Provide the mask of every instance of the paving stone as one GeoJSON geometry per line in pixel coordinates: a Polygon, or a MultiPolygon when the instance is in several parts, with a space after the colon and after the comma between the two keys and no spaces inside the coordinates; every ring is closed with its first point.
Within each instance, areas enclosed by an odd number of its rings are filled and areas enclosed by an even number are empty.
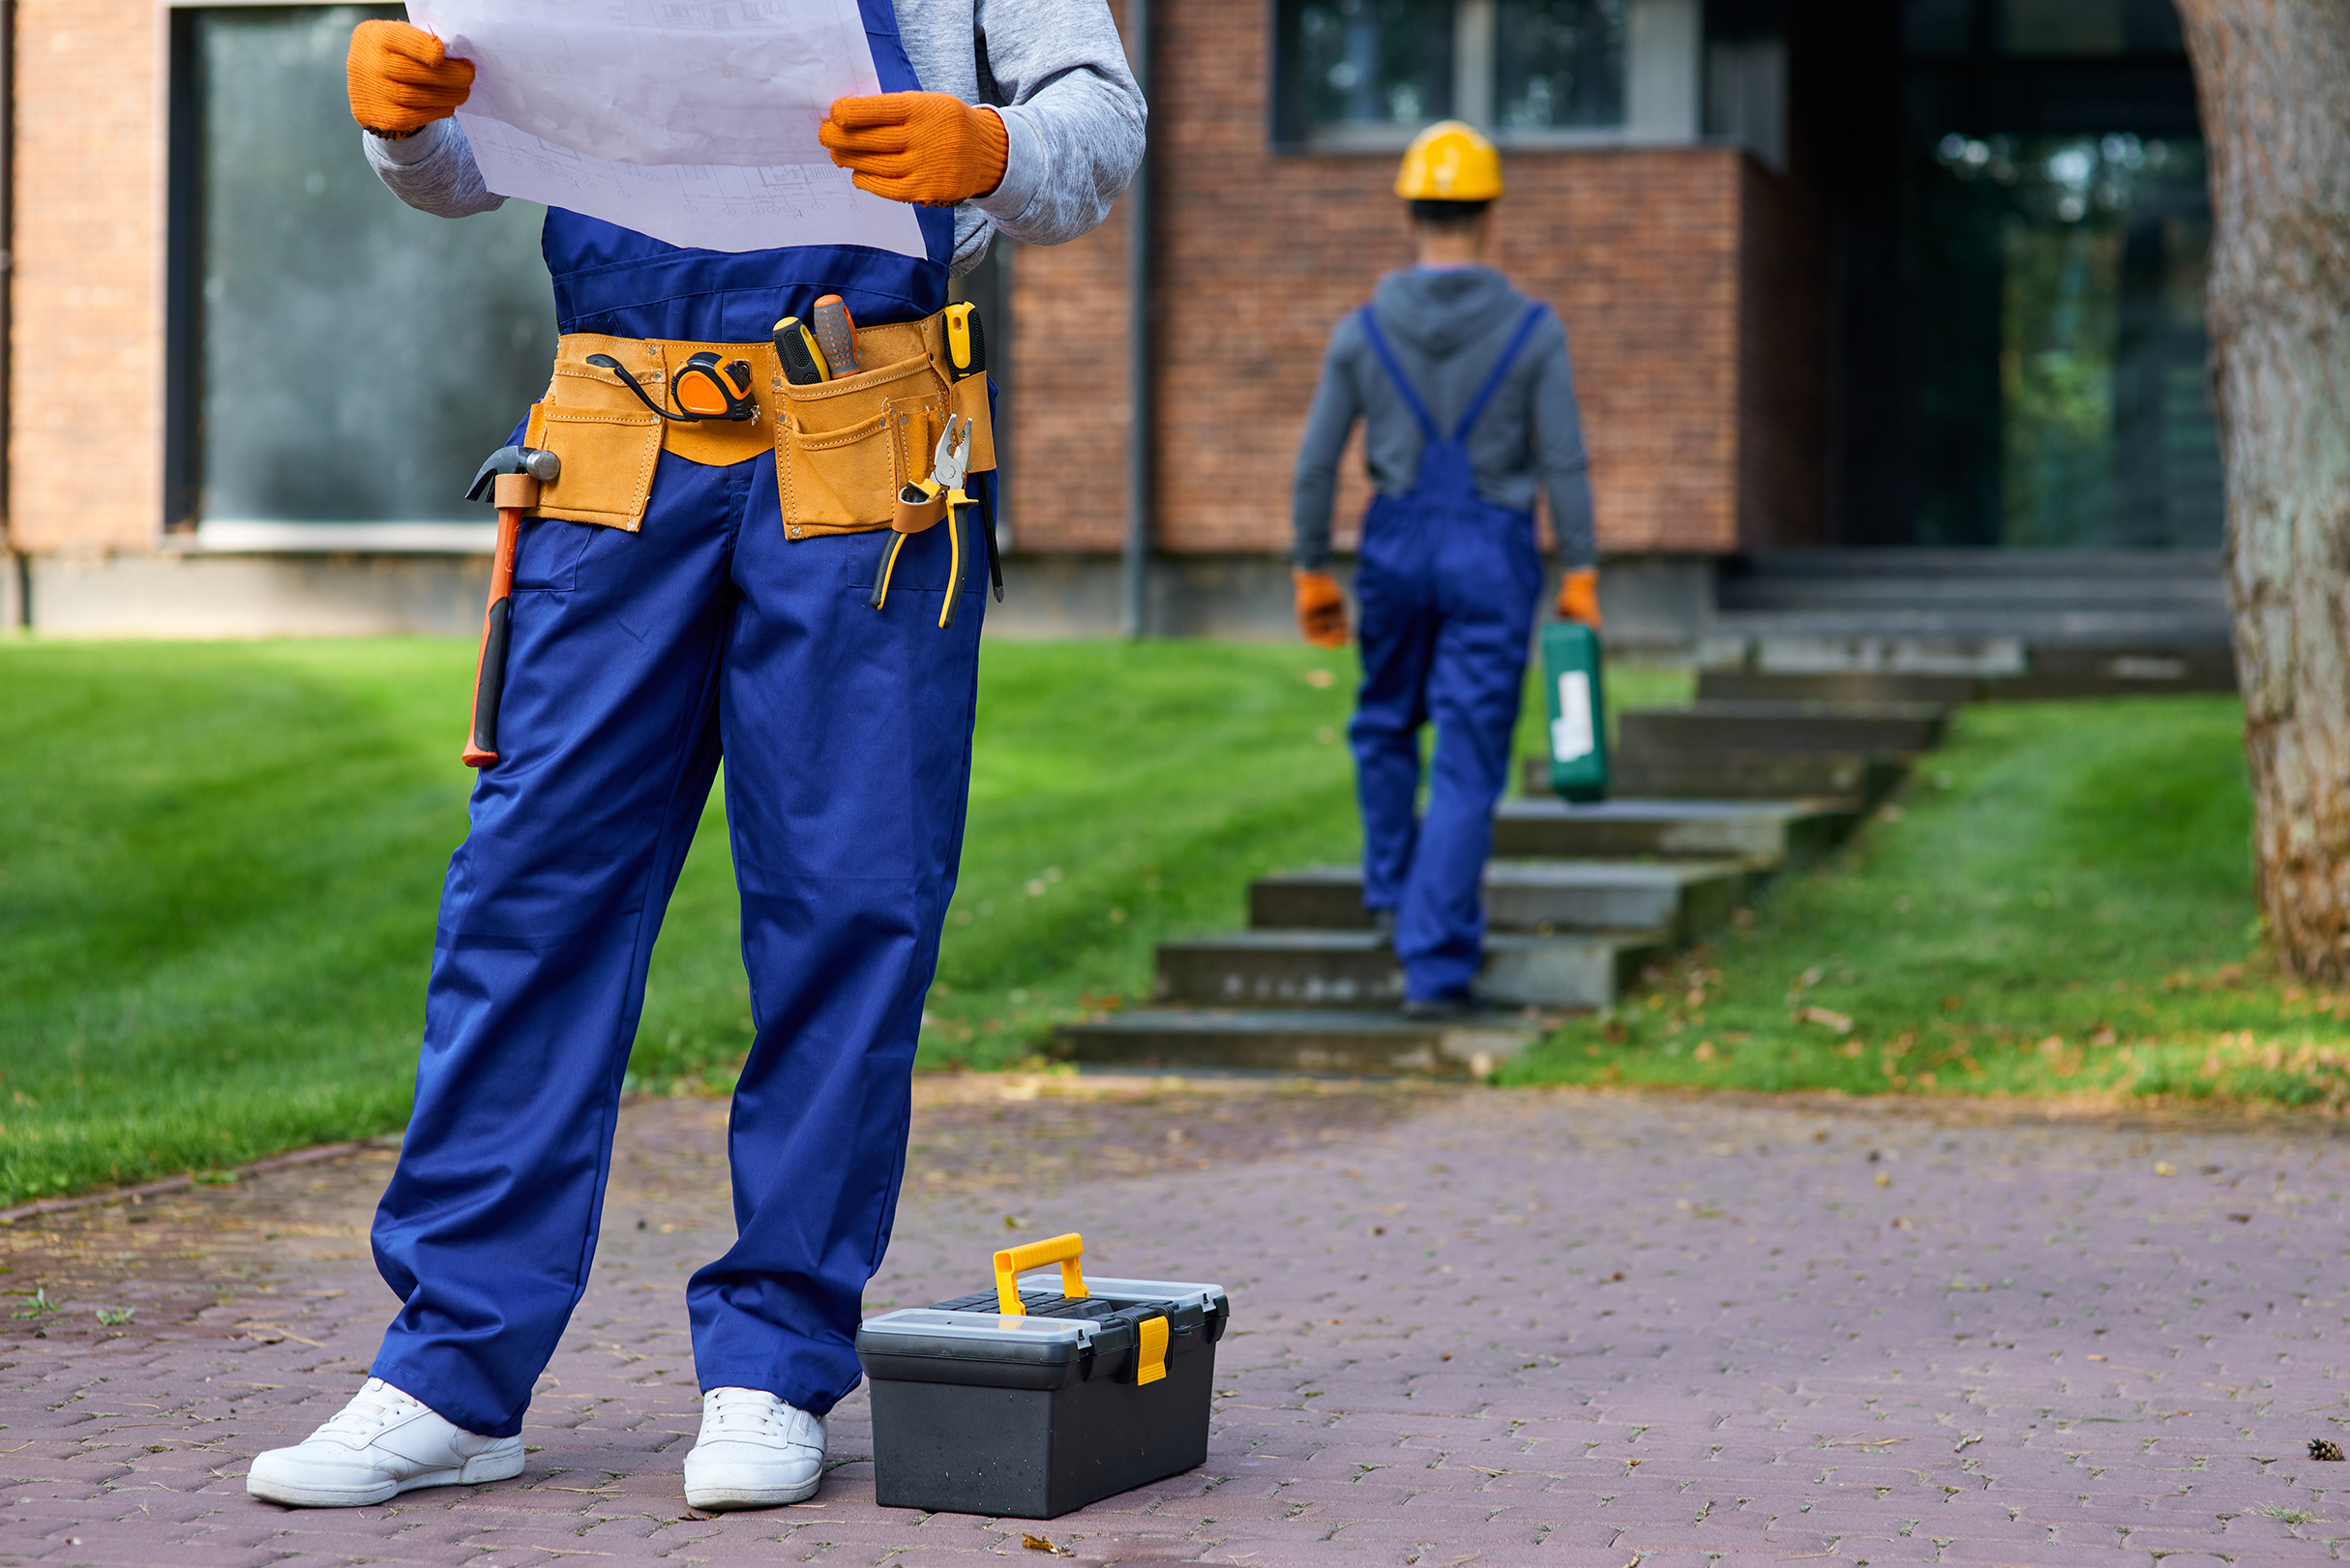
{"type": "MultiPolygon", "coordinates": [[[[1944,1105],[1920,1110],[1553,1093],[1320,1088],[1291,1101],[1261,1085],[1157,1097],[1086,1083],[1016,1101],[988,1080],[926,1091],[896,1242],[868,1306],[915,1304],[977,1287],[1001,1238],[1081,1228],[1104,1271],[1222,1279],[1235,1299],[1205,1468],[1040,1526],[876,1508],[870,1463],[842,1464],[811,1508],[708,1520],[684,1508],[677,1467],[698,1420],[680,1277],[727,1244],[721,1105],[667,1101],[626,1112],[599,1267],[524,1430],[531,1464],[521,1481],[329,1515],[276,1510],[242,1495],[251,1454],[305,1435],[355,1388],[390,1303],[361,1251],[381,1159],[192,1197],[170,1216],[0,1233],[17,1279],[59,1281],[53,1298],[117,1300],[155,1275],[134,1333],[103,1342],[83,1327],[37,1341],[0,1322],[0,1563],[380,1559],[490,1566],[588,1550],[610,1561],[1042,1562],[1021,1533],[1075,1542],[1079,1561],[1627,1563],[1779,1561],[2186,1564],[2330,1561],[2332,1472],[2300,1458],[2307,1439],[2350,1424],[2328,1369],[2346,1317],[2335,1289],[2348,1160],[2321,1126],[2113,1125],[1944,1105]],[[341,1239],[290,1252],[258,1244],[262,1220],[341,1239]],[[2250,1510],[2305,1507],[2321,1517],[2297,1527],[2250,1510]],[[2221,1208],[2256,1204],[2259,1224],[2215,1225],[2221,1208]],[[179,1227],[198,1257],[147,1244],[179,1227]]],[[[855,1395],[834,1414],[836,1456],[870,1454],[870,1403],[855,1395]]]]}

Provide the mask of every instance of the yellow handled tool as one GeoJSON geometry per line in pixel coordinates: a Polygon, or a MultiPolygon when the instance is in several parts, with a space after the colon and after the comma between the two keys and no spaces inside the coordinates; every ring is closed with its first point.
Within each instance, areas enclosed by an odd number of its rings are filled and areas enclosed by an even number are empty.
{"type": "Polygon", "coordinates": [[[963,577],[962,549],[963,510],[971,503],[962,487],[967,470],[974,422],[967,417],[951,417],[934,451],[934,471],[927,480],[907,484],[898,495],[899,512],[907,521],[893,525],[893,537],[886,549],[869,599],[869,607],[884,609],[894,566],[909,533],[925,530],[938,520],[934,513],[923,517],[943,491],[950,533],[950,578],[937,623],[941,630],[952,627],[963,577]]]}
{"type": "Polygon", "coordinates": [[[999,1313],[1010,1316],[1026,1316],[1026,1310],[1017,1290],[1017,1274],[1050,1263],[1060,1264],[1063,1296],[1076,1300],[1087,1296],[1081,1269],[1084,1243],[1081,1233],[1072,1232],[1026,1245],[996,1252],[994,1261],[999,1313]]]}

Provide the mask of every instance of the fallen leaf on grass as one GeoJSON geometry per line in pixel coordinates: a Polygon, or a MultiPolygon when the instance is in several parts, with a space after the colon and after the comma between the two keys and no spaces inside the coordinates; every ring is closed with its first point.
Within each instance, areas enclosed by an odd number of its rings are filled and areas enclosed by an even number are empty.
{"type": "Polygon", "coordinates": [[[1852,1017],[1816,1005],[1809,1005],[1797,1010],[1790,1016],[1793,1021],[1820,1024],[1837,1035],[1849,1034],[1855,1026],[1852,1017]]]}

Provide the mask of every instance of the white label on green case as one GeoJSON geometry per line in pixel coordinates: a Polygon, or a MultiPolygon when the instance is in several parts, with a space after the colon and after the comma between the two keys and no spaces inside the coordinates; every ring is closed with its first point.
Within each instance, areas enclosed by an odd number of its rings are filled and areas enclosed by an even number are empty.
{"type": "Polygon", "coordinates": [[[1558,678],[1559,717],[1551,723],[1554,760],[1560,762],[1572,761],[1591,754],[1595,750],[1590,674],[1580,670],[1563,673],[1558,678]]]}

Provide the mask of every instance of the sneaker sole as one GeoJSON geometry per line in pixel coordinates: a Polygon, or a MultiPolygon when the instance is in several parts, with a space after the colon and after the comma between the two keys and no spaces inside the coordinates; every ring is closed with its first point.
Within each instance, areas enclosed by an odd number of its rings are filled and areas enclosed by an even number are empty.
{"type": "Polygon", "coordinates": [[[296,1483],[273,1483],[248,1473],[248,1494],[292,1507],[361,1507],[384,1502],[405,1492],[432,1486],[488,1483],[515,1478],[524,1468],[525,1455],[518,1439],[510,1450],[502,1448],[487,1451],[458,1468],[424,1472],[409,1478],[364,1488],[304,1486],[296,1483]]]}
{"type": "Polygon", "coordinates": [[[783,1488],[688,1487],[685,1495],[690,1507],[705,1512],[716,1512],[783,1506],[810,1500],[819,1489],[820,1474],[800,1485],[783,1488]]]}

